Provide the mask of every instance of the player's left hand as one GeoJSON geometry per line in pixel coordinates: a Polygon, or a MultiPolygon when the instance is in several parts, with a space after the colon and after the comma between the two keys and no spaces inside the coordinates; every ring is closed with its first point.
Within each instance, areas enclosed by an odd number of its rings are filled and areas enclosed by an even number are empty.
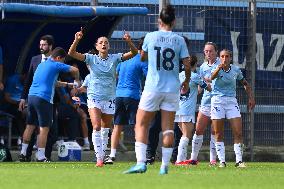
{"type": "Polygon", "coordinates": [[[124,31],[124,34],[123,39],[128,42],[131,41],[131,37],[129,33],[129,32],[124,31]]]}

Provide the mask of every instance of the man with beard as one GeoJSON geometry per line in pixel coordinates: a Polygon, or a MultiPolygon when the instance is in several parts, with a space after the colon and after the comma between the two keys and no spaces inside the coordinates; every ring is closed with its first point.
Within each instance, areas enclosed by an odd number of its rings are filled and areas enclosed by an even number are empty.
{"type": "MultiPolygon", "coordinates": [[[[25,107],[26,101],[26,100],[28,96],[29,89],[32,83],[34,74],[39,64],[46,61],[49,58],[53,48],[54,44],[54,39],[52,35],[45,35],[40,38],[39,48],[41,54],[34,56],[31,60],[29,69],[24,85],[23,94],[22,92],[21,99],[19,105],[19,111],[23,111],[25,107]]],[[[56,114],[56,112],[55,114],[56,109],[54,106],[53,111],[54,109],[53,118],[53,122],[49,132],[47,141],[45,154],[48,159],[50,159],[52,150],[52,146],[56,140],[57,138],[57,122],[55,118],[56,114]]],[[[20,158],[19,160],[24,162],[29,161],[27,162],[31,161],[31,157],[33,148],[33,146],[36,142],[35,135],[34,133],[35,136],[33,136],[31,141],[30,141],[26,156],[24,158],[20,158]]]]}
{"type": "Polygon", "coordinates": [[[51,54],[54,43],[54,39],[53,36],[49,35],[45,35],[40,38],[40,45],[39,43],[40,53],[42,54],[37,55],[32,57],[30,64],[29,70],[27,74],[27,77],[25,81],[24,88],[19,105],[19,110],[22,112],[25,106],[25,102],[27,98],[29,89],[31,85],[33,79],[34,73],[36,69],[40,63],[46,61],[50,55],[51,54]]]}

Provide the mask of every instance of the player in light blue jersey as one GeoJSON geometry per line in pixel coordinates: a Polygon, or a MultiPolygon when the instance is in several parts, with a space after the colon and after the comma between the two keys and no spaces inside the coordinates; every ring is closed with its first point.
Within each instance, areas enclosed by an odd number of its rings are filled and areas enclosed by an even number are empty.
{"type": "MultiPolygon", "coordinates": [[[[204,90],[204,92],[201,100],[201,104],[199,108],[196,125],[196,130],[193,137],[192,142],[192,148],[191,157],[189,163],[193,165],[195,165],[198,163],[197,158],[203,142],[203,136],[207,127],[207,126],[211,124],[211,117],[210,113],[211,109],[211,92],[204,90]]],[[[208,83],[211,83],[210,76],[211,78],[211,69],[215,66],[219,64],[220,62],[219,58],[217,56],[217,52],[218,52],[216,43],[211,42],[207,42],[204,47],[204,53],[206,61],[202,64],[199,71],[199,75],[208,83]]],[[[212,166],[216,165],[216,157],[215,140],[214,131],[211,127],[210,151],[210,165],[212,166]]]]}
{"type": "Polygon", "coordinates": [[[124,39],[128,44],[131,50],[130,52],[123,54],[122,53],[116,54],[109,54],[109,40],[105,37],[99,37],[96,42],[95,46],[99,54],[82,54],[76,51],[77,46],[79,42],[83,37],[83,33],[82,29],[75,34],[75,39],[69,50],[68,54],[77,60],[84,61],[87,65],[90,71],[90,83],[87,89],[87,95],[88,99],[87,102],[90,116],[93,128],[92,139],[94,146],[96,156],[97,160],[97,166],[102,168],[103,164],[103,160],[107,146],[108,142],[108,136],[109,130],[111,126],[114,112],[115,104],[116,66],[121,62],[129,59],[135,56],[138,52],[136,47],[132,42],[129,34],[125,32],[124,39]]]}
{"type": "Polygon", "coordinates": [[[150,123],[154,117],[156,111],[161,110],[161,122],[163,134],[162,163],[159,173],[163,175],[168,173],[168,164],[169,164],[173,149],[174,132],[173,130],[175,113],[178,109],[179,103],[180,89],[183,93],[187,92],[190,78],[190,65],[188,59],[189,54],[184,38],[172,32],[175,21],[175,9],[169,5],[162,9],[159,18],[159,31],[148,33],[145,37],[141,53],[141,59],[145,60],[148,55],[148,71],[144,88],[139,105],[136,117],[135,134],[136,141],[135,144],[135,149],[137,161],[137,164],[123,173],[129,174],[132,173],[142,173],[146,172],[146,163],[147,133],[150,123]],[[185,67],[185,79],[180,85],[179,76],[179,63],[181,59],[185,67]]]}
{"type": "Polygon", "coordinates": [[[23,140],[21,152],[20,157],[25,156],[30,139],[33,132],[37,125],[39,128],[39,133],[37,146],[38,146],[37,154],[36,155],[37,161],[45,162],[48,160],[45,156],[45,149],[47,137],[52,120],[53,114],[53,98],[58,76],[60,72],[70,72],[75,79],[77,83],[80,83],[79,78],[79,70],[72,66],[67,65],[63,63],[67,54],[64,49],[58,47],[53,50],[51,54],[51,58],[47,59],[44,63],[39,64],[34,74],[32,84],[29,90],[28,98],[27,117],[27,125],[23,135],[23,140]]]}
{"type": "Polygon", "coordinates": [[[233,132],[234,142],[234,149],[236,157],[236,167],[245,167],[242,158],[243,151],[242,124],[240,109],[236,97],[236,81],[239,81],[243,85],[248,96],[248,106],[249,110],[253,109],[255,105],[255,101],[252,93],[251,88],[248,83],[245,79],[239,67],[231,64],[232,56],[230,50],[225,49],[220,52],[220,58],[221,62],[216,68],[212,70],[211,81],[212,79],[212,89],[211,110],[211,114],[212,124],[214,128],[216,136],[216,149],[217,153],[220,163],[219,167],[226,167],[225,157],[224,136],[224,124],[225,118],[227,118],[231,127],[233,132]]]}
{"type": "MultiPolygon", "coordinates": [[[[180,129],[182,132],[182,136],[179,143],[178,150],[177,160],[175,164],[176,165],[186,165],[190,162],[186,161],[187,155],[187,148],[189,140],[192,136],[192,132],[194,128],[195,118],[196,107],[198,91],[198,86],[199,86],[203,89],[205,89],[211,91],[211,86],[204,81],[198,74],[194,72],[196,68],[197,64],[197,57],[193,55],[191,56],[190,56],[189,60],[191,64],[191,79],[189,84],[190,90],[186,93],[180,96],[179,109],[176,113],[175,120],[178,124],[180,129]]],[[[179,74],[180,82],[184,81],[185,77],[185,72],[183,71],[179,74]]]]}

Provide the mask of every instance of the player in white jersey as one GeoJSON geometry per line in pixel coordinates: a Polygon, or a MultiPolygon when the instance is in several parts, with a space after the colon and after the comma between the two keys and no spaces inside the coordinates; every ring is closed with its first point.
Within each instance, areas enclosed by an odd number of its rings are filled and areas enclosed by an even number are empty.
{"type": "MultiPolygon", "coordinates": [[[[198,74],[194,72],[196,68],[197,64],[197,57],[195,56],[190,56],[189,61],[190,59],[192,73],[191,71],[191,79],[189,84],[190,90],[186,93],[180,96],[179,109],[176,113],[175,120],[178,124],[182,132],[182,136],[179,143],[178,150],[177,160],[175,164],[176,165],[187,165],[189,162],[186,160],[187,156],[187,148],[189,141],[189,140],[192,136],[192,132],[194,128],[195,120],[195,113],[197,101],[198,90],[198,86],[209,91],[211,91],[211,85],[206,83],[198,74]]],[[[185,77],[185,72],[183,71],[179,74],[180,82],[184,81],[185,77]]]]}
{"type": "Polygon", "coordinates": [[[148,33],[145,37],[141,53],[142,61],[148,56],[148,73],[146,79],[144,90],[142,94],[136,118],[135,133],[136,142],[135,143],[135,149],[137,161],[137,164],[123,173],[144,173],[147,169],[145,164],[146,160],[147,136],[148,128],[154,116],[156,111],[161,110],[161,123],[163,135],[162,160],[162,164],[160,170],[160,174],[163,175],[168,173],[168,166],[173,150],[172,146],[174,138],[174,134],[173,130],[175,113],[178,109],[179,103],[180,89],[184,94],[188,89],[188,85],[190,78],[190,66],[188,58],[188,51],[184,38],[172,32],[175,21],[175,9],[169,5],[162,9],[159,18],[159,31],[148,33]],[[180,85],[179,76],[179,63],[181,59],[185,67],[185,79],[180,85]]]}
{"type": "MultiPolygon", "coordinates": [[[[211,92],[204,90],[204,92],[201,100],[201,104],[199,108],[196,125],[196,130],[192,140],[192,148],[191,157],[188,163],[193,165],[197,165],[198,161],[197,162],[198,155],[202,145],[203,141],[203,136],[207,127],[207,126],[211,124],[211,117],[210,113],[211,109],[211,92]]],[[[206,61],[201,65],[200,69],[199,74],[207,83],[211,83],[210,76],[211,78],[211,69],[215,66],[219,64],[220,62],[219,58],[217,56],[217,46],[215,43],[211,42],[207,42],[204,47],[204,53],[206,61]]],[[[210,150],[210,165],[216,165],[216,157],[215,140],[214,131],[215,130],[211,129],[210,150]]]]}
{"type": "Polygon", "coordinates": [[[79,42],[83,37],[83,33],[82,29],[75,34],[75,38],[73,43],[70,48],[68,54],[74,58],[78,60],[83,61],[87,64],[90,70],[90,77],[89,84],[87,90],[87,95],[88,99],[87,102],[92,125],[93,127],[92,139],[97,160],[96,166],[101,167],[103,166],[103,160],[107,146],[108,140],[108,135],[112,122],[114,112],[115,94],[116,75],[115,74],[116,70],[116,66],[122,61],[127,60],[133,57],[137,54],[138,50],[132,42],[129,34],[125,32],[124,39],[128,44],[131,50],[130,52],[123,54],[122,53],[116,54],[109,54],[109,40],[105,37],[99,37],[96,42],[95,46],[98,51],[98,54],[82,54],[76,51],[77,46],[79,42]]]}
{"type": "Polygon", "coordinates": [[[243,151],[242,124],[240,109],[236,97],[236,81],[240,81],[244,88],[248,96],[248,106],[249,110],[253,109],[255,105],[255,101],[252,93],[251,88],[248,83],[245,79],[239,67],[231,64],[232,56],[230,50],[225,49],[220,52],[220,58],[221,62],[216,68],[212,70],[211,81],[212,79],[212,88],[211,111],[212,126],[214,127],[216,139],[216,149],[218,158],[220,162],[219,167],[226,167],[225,157],[224,134],[224,124],[225,118],[228,119],[233,132],[234,142],[234,149],[236,157],[236,167],[245,167],[242,158],[243,151]]]}

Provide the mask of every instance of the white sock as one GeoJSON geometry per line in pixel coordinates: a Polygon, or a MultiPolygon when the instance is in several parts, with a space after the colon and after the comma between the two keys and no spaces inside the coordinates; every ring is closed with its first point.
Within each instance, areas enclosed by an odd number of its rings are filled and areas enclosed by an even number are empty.
{"type": "Polygon", "coordinates": [[[241,162],[242,162],[243,148],[243,144],[239,143],[238,144],[234,144],[234,150],[236,157],[236,163],[241,162]]]}
{"type": "Polygon", "coordinates": [[[84,140],[84,144],[89,144],[89,142],[88,137],[85,137],[84,140]]]}
{"type": "Polygon", "coordinates": [[[111,148],[111,152],[109,156],[111,157],[115,157],[116,155],[116,149],[111,148]]]}
{"type": "Polygon", "coordinates": [[[40,160],[47,158],[45,156],[45,148],[38,148],[37,153],[37,159],[40,160]]]}
{"type": "Polygon", "coordinates": [[[216,158],[217,154],[215,144],[216,140],[215,139],[215,135],[212,135],[211,133],[210,148],[210,163],[212,161],[216,161],[216,158]]]}
{"type": "Polygon", "coordinates": [[[102,144],[103,158],[104,156],[105,155],[108,143],[109,136],[108,138],[109,130],[111,129],[107,128],[101,128],[101,136],[102,144]]]}
{"type": "Polygon", "coordinates": [[[94,148],[95,153],[97,160],[103,160],[102,144],[101,137],[101,131],[99,131],[93,130],[92,136],[92,140],[94,148]]]}
{"type": "Polygon", "coordinates": [[[135,150],[136,154],[137,164],[141,164],[142,163],[144,164],[146,161],[146,153],[147,145],[141,142],[135,142],[135,150]]]}
{"type": "Polygon", "coordinates": [[[181,137],[178,148],[177,162],[185,161],[187,157],[187,150],[189,139],[186,137],[181,137]]]}
{"type": "Polygon", "coordinates": [[[220,163],[225,162],[225,149],[224,142],[216,142],[216,149],[218,158],[220,162],[220,163]]]}
{"type": "Polygon", "coordinates": [[[28,147],[28,144],[24,143],[22,143],[21,153],[20,151],[20,153],[24,155],[25,156],[26,156],[26,152],[28,147]]]}
{"type": "Polygon", "coordinates": [[[194,134],[192,141],[192,147],[191,160],[197,160],[198,155],[202,145],[203,141],[203,135],[198,135],[194,134]]]}
{"type": "Polygon", "coordinates": [[[169,165],[170,159],[172,155],[173,149],[174,148],[168,148],[162,147],[162,162],[161,167],[165,167],[169,165]]]}

